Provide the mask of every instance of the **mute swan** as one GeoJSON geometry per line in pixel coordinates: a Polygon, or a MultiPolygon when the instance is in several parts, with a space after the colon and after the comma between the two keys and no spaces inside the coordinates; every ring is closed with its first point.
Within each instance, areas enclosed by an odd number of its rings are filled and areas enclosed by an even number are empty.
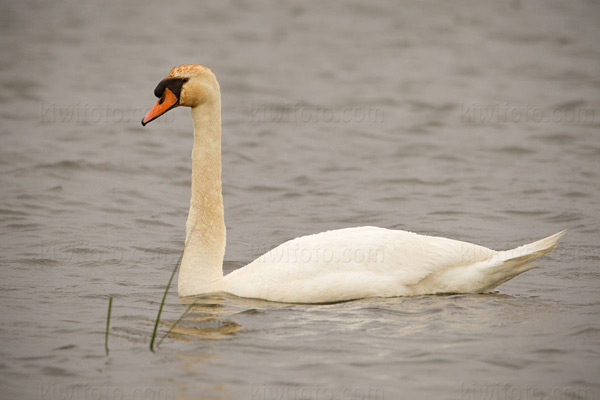
{"type": "Polygon", "coordinates": [[[182,65],[172,69],[169,75],[159,83],[153,94],[160,99],[141,121],[143,126],[176,106],[190,106],[194,128],[192,160],[191,204],[186,225],[185,245],[178,281],[179,297],[215,292],[225,292],[242,297],[293,303],[324,303],[371,297],[388,297],[446,293],[486,293],[515,276],[535,267],[528,264],[554,249],[564,231],[527,245],[506,251],[495,251],[481,246],[454,240],[368,226],[328,231],[291,240],[268,252],[246,266],[223,277],[222,266],[226,242],[221,176],[221,104],[219,84],[210,69],[200,65],[182,65]]]}

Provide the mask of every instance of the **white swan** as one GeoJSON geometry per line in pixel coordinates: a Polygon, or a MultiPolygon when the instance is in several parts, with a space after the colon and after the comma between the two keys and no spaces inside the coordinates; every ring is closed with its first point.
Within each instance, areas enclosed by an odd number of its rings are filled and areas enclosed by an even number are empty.
{"type": "Polygon", "coordinates": [[[221,180],[221,102],[219,85],[213,73],[206,67],[199,65],[183,65],[172,69],[169,75],[158,84],[154,93],[160,99],[142,121],[143,126],[176,106],[190,106],[194,127],[194,142],[192,156],[191,204],[186,227],[186,239],[178,283],[178,292],[181,297],[221,291],[242,297],[263,299],[271,301],[297,303],[323,303],[371,297],[407,296],[440,293],[483,293],[534,267],[528,264],[554,248],[564,231],[530,244],[507,251],[495,251],[481,246],[454,240],[374,227],[363,227],[335,230],[293,239],[266,253],[248,265],[223,277],[222,266],[226,242],[221,180]]]}

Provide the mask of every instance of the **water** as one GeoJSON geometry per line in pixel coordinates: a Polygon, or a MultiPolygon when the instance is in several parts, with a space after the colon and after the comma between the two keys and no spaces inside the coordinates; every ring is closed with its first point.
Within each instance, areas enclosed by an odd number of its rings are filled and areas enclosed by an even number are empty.
{"type": "MultiPolygon", "coordinates": [[[[4,399],[276,399],[600,399],[599,197],[600,193],[600,4],[592,1],[538,1],[485,4],[475,1],[276,3],[257,1],[191,2],[138,1],[64,2],[21,1],[1,4],[0,101],[0,228],[1,300],[0,397],[4,399]],[[223,296],[203,297],[154,355],[147,349],[162,290],[182,249],[190,183],[191,121],[188,110],[176,109],[143,129],[138,121],[154,102],[153,87],[175,64],[202,63],[214,69],[223,92],[223,173],[228,241],[225,272],[242,266],[288,238],[335,228],[370,224],[446,236],[503,250],[569,228],[558,249],[538,262],[541,266],[501,286],[497,294],[363,300],[331,305],[287,305],[223,296]],[[104,334],[108,296],[114,296],[108,358],[104,353],[104,334]]],[[[173,293],[168,297],[161,334],[188,308],[173,293]]]]}

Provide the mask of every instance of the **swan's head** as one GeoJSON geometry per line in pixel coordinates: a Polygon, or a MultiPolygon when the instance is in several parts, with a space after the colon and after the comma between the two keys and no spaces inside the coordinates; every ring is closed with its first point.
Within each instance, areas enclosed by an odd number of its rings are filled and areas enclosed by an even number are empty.
{"type": "Polygon", "coordinates": [[[173,68],[167,77],[160,81],[154,91],[155,96],[159,98],[156,104],[146,115],[142,121],[142,125],[145,125],[173,108],[180,106],[195,107],[218,98],[219,86],[215,76],[210,69],[198,64],[188,64],[173,68]]]}

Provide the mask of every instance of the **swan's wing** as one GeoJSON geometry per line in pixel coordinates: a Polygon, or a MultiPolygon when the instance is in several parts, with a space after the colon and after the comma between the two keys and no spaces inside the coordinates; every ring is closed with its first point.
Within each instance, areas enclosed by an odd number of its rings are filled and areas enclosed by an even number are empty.
{"type": "Polygon", "coordinates": [[[390,277],[395,276],[407,285],[415,284],[430,274],[453,267],[462,266],[489,259],[495,252],[487,248],[469,243],[444,238],[421,235],[410,232],[372,227],[358,227],[324,232],[291,240],[262,255],[250,265],[264,265],[260,269],[271,277],[281,280],[306,279],[321,275],[326,272],[347,274],[365,271],[390,277]]]}
{"type": "Polygon", "coordinates": [[[464,266],[491,258],[496,252],[484,247],[449,239],[420,235],[410,232],[371,227],[361,227],[330,231],[298,238],[286,242],[263,255],[250,264],[226,276],[226,291],[245,297],[259,297],[278,301],[301,302],[318,302],[320,298],[344,300],[372,296],[389,296],[410,294],[410,288],[432,274],[455,267],[464,266]],[[337,297],[332,291],[340,292],[337,297]]]}

